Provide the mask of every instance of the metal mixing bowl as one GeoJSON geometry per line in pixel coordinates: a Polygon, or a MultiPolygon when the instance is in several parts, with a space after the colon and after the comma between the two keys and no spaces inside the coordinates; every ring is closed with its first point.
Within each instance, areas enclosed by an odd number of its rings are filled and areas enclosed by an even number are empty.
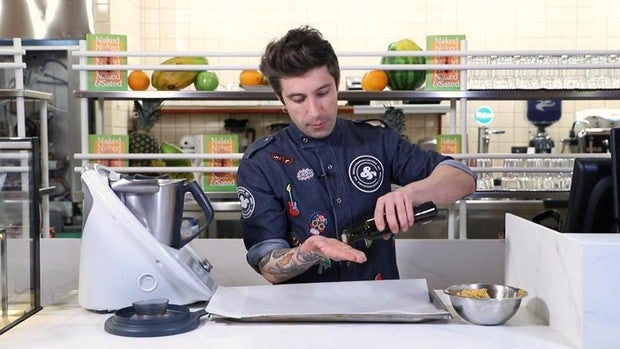
{"type": "Polygon", "coordinates": [[[463,319],[471,323],[479,325],[499,325],[504,323],[512,317],[517,311],[523,298],[527,297],[528,293],[522,289],[504,285],[476,283],[477,284],[467,284],[453,285],[443,290],[449,296],[452,306],[463,319]],[[490,297],[486,299],[469,297],[459,295],[459,291],[466,290],[477,290],[480,289],[486,289],[490,297]]]}

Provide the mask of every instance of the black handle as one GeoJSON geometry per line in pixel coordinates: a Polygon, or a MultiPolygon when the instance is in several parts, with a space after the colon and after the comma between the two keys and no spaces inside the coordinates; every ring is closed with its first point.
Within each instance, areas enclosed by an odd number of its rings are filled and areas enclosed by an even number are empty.
{"type": "MultiPolygon", "coordinates": [[[[358,241],[365,240],[372,240],[380,238],[386,234],[390,234],[392,233],[388,230],[379,231],[376,226],[374,218],[370,218],[351,232],[345,230],[342,236],[342,241],[348,244],[352,244],[358,241]]],[[[426,223],[438,216],[437,206],[432,202],[426,202],[414,207],[414,226],[426,223]]]]}
{"type": "MultiPolygon", "coordinates": [[[[178,229],[178,233],[175,237],[171,247],[178,249],[185,245],[205,230],[209,225],[213,219],[214,215],[213,209],[210,203],[199,184],[195,181],[191,181],[182,185],[179,189],[177,196],[177,207],[176,211],[178,216],[182,215],[184,200],[184,196],[186,192],[190,192],[198,204],[205,214],[205,224],[194,232],[195,233],[183,237],[180,231],[181,217],[179,217],[178,229]]],[[[177,229],[176,225],[174,229],[177,229]]]]}

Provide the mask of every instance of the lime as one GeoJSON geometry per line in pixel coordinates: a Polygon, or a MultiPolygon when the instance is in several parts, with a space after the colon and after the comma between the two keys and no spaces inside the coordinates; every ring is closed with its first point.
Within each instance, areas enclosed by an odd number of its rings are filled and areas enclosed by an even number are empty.
{"type": "Polygon", "coordinates": [[[215,90],[218,86],[219,80],[217,76],[214,72],[206,71],[201,71],[197,76],[194,83],[195,89],[201,91],[211,91],[215,90]]]}

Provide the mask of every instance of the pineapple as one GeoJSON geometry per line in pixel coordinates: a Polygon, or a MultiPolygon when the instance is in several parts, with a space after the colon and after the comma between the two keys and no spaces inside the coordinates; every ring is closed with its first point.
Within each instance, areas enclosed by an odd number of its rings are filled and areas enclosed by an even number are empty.
{"type": "Polygon", "coordinates": [[[403,139],[409,140],[408,136],[405,133],[404,110],[390,106],[385,106],[386,109],[383,115],[383,121],[389,126],[393,128],[400,134],[403,139]]]}
{"type": "MultiPolygon", "coordinates": [[[[136,100],[134,100],[135,126],[135,130],[129,133],[129,153],[160,153],[160,146],[158,140],[150,133],[154,123],[158,121],[161,115],[161,107],[162,100],[154,100],[144,99],[141,104],[136,100]]],[[[153,160],[142,160],[134,159],[129,161],[130,166],[139,167],[151,166],[153,160]]]]}

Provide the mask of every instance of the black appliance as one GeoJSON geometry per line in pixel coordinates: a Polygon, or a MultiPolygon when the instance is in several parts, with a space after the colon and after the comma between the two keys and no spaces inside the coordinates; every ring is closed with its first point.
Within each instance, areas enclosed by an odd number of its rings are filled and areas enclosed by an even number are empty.
{"type": "Polygon", "coordinates": [[[553,139],[546,133],[546,128],[561,119],[561,100],[528,100],[527,113],[527,120],[534,125],[537,129],[536,133],[529,141],[528,147],[533,148],[536,153],[552,153],[555,146],[553,139]]]}

